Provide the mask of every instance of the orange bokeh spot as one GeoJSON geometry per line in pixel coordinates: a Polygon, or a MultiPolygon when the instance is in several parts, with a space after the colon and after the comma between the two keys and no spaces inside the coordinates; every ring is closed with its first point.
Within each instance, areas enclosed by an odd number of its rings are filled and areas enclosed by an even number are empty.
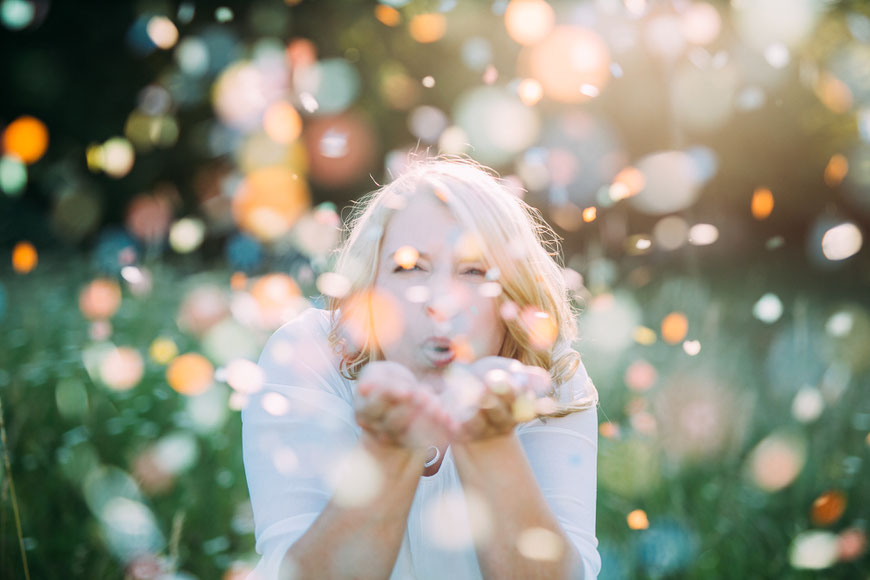
{"type": "Polygon", "coordinates": [[[679,312],[672,312],[663,319],[661,326],[661,334],[664,341],[670,344],[676,344],[682,341],[688,333],[688,321],[685,315],[679,312]]]}
{"type": "Polygon", "coordinates": [[[824,493],[816,499],[813,503],[811,511],[811,518],[814,524],[822,526],[830,525],[834,523],[841,517],[845,510],[847,502],[847,498],[843,492],[836,490],[832,490],[824,493]]]}
{"type": "Polygon", "coordinates": [[[401,14],[395,8],[380,3],[375,9],[375,15],[376,19],[386,26],[395,27],[401,22],[401,14]]]}
{"type": "Polygon", "coordinates": [[[83,288],[79,295],[79,307],[83,315],[90,320],[104,320],[113,316],[120,306],[122,298],[121,289],[117,281],[105,278],[100,278],[93,281],[83,288]]]}
{"type": "Polygon", "coordinates": [[[649,525],[649,521],[647,515],[644,510],[637,509],[629,513],[627,517],[627,523],[630,528],[635,530],[648,529],[649,525]]]}
{"type": "Polygon", "coordinates": [[[606,421],[608,422],[602,422],[599,426],[599,432],[602,436],[606,438],[613,439],[619,437],[620,431],[618,425],[612,422],[606,421]]]}
{"type": "Polygon", "coordinates": [[[423,43],[432,43],[441,39],[445,35],[447,25],[446,18],[443,14],[433,13],[425,13],[414,16],[410,22],[409,31],[412,38],[418,42],[423,43]]]}
{"type": "Polygon", "coordinates": [[[851,91],[846,84],[836,77],[831,74],[826,72],[822,72],[815,87],[815,92],[820,101],[833,112],[838,114],[847,112],[852,108],[853,102],[853,96],[851,91]]]}
{"type": "Polygon", "coordinates": [[[521,55],[520,72],[533,77],[540,81],[547,96],[559,102],[577,103],[589,100],[592,94],[598,94],[607,83],[610,77],[610,53],[607,45],[599,34],[589,29],[571,26],[557,26],[542,40],[532,47],[527,47],[521,55]],[[586,86],[585,92],[580,90],[586,86]]]}
{"type": "Polygon", "coordinates": [[[624,168],[615,176],[611,190],[611,197],[615,200],[622,199],[633,196],[640,192],[645,186],[645,176],[639,169],[630,166],[624,168]]]}
{"type": "Polygon", "coordinates": [[[558,337],[558,327],[555,321],[550,315],[533,307],[528,307],[522,311],[520,318],[527,332],[532,347],[539,350],[550,349],[558,337]]]}
{"type": "Polygon", "coordinates": [[[835,154],[830,159],[825,169],[824,176],[824,180],[828,186],[835,187],[841,183],[847,174],[849,169],[849,164],[847,158],[841,154],[835,154]]]}
{"type": "Polygon", "coordinates": [[[519,44],[526,46],[534,44],[544,39],[553,27],[555,19],[553,8],[544,0],[511,0],[506,9],[504,16],[506,29],[510,37],[519,44]]]}
{"type": "Polygon", "coordinates": [[[230,286],[232,290],[237,291],[242,291],[246,289],[248,280],[247,275],[243,272],[235,272],[231,275],[230,282],[230,286]]]}
{"type": "Polygon", "coordinates": [[[211,387],[213,381],[214,371],[213,365],[202,355],[195,353],[189,353],[176,357],[169,366],[166,373],[167,382],[176,391],[185,395],[197,395],[203,393],[211,387]]]}
{"type": "Polygon", "coordinates": [[[278,166],[255,169],[245,179],[233,200],[233,215],[239,226],[261,240],[272,241],[285,234],[310,205],[310,195],[303,179],[299,179],[290,169],[278,166]]]}
{"type": "Polygon", "coordinates": [[[21,274],[26,274],[32,271],[38,263],[38,255],[37,251],[32,243],[25,241],[15,244],[12,254],[12,265],[14,270],[21,274]]]}
{"type": "Polygon", "coordinates": [[[358,348],[371,340],[373,333],[381,347],[390,344],[401,338],[404,328],[404,321],[396,299],[390,295],[374,289],[359,292],[351,296],[343,307],[347,314],[344,324],[344,330],[358,348]]]}
{"type": "Polygon", "coordinates": [[[258,305],[261,322],[265,328],[276,328],[291,318],[298,309],[301,292],[299,287],[293,278],[288,275],[279,273],[273,273],[258,278],[251,287],[250,293],[258,305]]]}
{"type": "Polygon", "coordinates": [[[751,202],[751,212],[754,217],[759,220],[766,219],[771,213],[774,206],[774,198],[772,192],[767,188],[755,188],[751,202]]]}
{"type": "Polygon", "coordinates": [[[15,156],[25,163],[32,164],[41,158],[47,150],[49,138],[48,130],[43,122],[31,116],[22,116],[8,125],[3,133],[3,147],[5,152],[15,156]]]}
{"type": "Polygon", "coordinates": [[[412,268],[416,265],[419,258],[419,253],[413,246],[402,246],[395,252],[393,257],[396,264],[407,270],[412,268]]]}
{"type": "Polygon", "coordinates": [[[582,213],[582,217],[585,222],[589,223],[593,221],[597,218],[597,207],[586,207],[582,213]]]}
{"type": "Polygon", "coordinates": [[[524,79],[519,84],[517,90],[520,99],[526,106],[532,106],[538,103],[541,99],[543,95],[543,88],[539,81],[535,79],[524,79]]]}
{"type": "Polygon", "coordinates": [[[306,38],[297,38],[290,41],[284,55],[292,68],[302,68],[313,65],[317,59],[317,53],[315,44],[310,40],[306,38]]]}
{"type": "Polygon", "coordinates": [[[265,132],[273,141],[283,144],[290,144],[298,138],[302,130],[302,120],[299,114],[292,105],[284,101],[275,101],[265,110],[263,118],[263,124],[265,132]]]}

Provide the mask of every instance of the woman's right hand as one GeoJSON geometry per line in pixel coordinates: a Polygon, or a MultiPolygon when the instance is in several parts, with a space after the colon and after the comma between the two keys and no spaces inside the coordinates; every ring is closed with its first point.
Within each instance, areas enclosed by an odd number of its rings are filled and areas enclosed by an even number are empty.
{"type": "Polygon", "coordinates": [[[367,433],[380,443],[410,449],[421,449],[433,445],[441,445],[447,440],[450,427],[450,418],[442,408],[435,394],[418,382],[412,372],[401,364],[387,361],[374,361],[367,364],[359,378],[355,406],[356,421],[367,433]]]}

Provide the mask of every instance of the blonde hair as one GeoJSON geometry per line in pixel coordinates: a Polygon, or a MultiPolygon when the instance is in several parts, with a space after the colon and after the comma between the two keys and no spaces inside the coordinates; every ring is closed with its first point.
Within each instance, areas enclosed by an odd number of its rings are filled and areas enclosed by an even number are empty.
{"type": "Polygon", "coordinates": [[[533,333],[521,316],[505,317],[506,336],[499,355],[546,369],[553,380],[556,409],[545,416],[562,416],[597,405],[597,392],[588,380],[585,398],[562,401],[560,390],[575,374],[580,364],[579,354],[571,347],[576,335],[576,314],[570,300],[560,265],[561,256],[559,238],[535,209],[510,192],[505,184],[490,170],[467,158],[440,156],[409,161],[407,168],[392,182],[362,197],[354,206],[345,227],[345,238],[338,250],[338,257],[334,270],[350,282],[349,291],[341,297],[330,297],[328,307],[333,313],[333,326],[329,335],[331,345],[341,357],[341,374],[354,381],[365,365],[381,356],[374,337],[371,305],[365,297],[374,286],[382,237],[391,217],[408,196],[428,191],[443,201],[461,224],[476,235],[488,268],[497,268],[502,291],[497,298],[500,307],[512,301],[519,313],[530,307],[549,317],[549,331],[555,331],[555,339],[537,348],[533,333]],[[361,306],[367,311],[363,314],[368,331],[354,341],[343,330],[352,309],[361,306]]]}

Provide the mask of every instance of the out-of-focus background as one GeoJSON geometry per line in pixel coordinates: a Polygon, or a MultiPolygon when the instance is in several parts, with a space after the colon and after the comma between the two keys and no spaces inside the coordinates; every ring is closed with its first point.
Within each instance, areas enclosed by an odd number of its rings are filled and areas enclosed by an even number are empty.
{"type": "MultiPolygon", "coordinates": [[[[314,0],[81,2],[0,0],[0,248],[0,399],[5,423],[0,468],[0,577],[33,578],[242,578],[256,558],[241,455],[239,410],[259,382],[253,363],[269,333],[301,309],[346,290],[328,270],[344,207],[400,170],[408,152],[465,154],[496,169],[562,235],[567,278],[582,309],[578,346],[601,396],[598,521],[603,578],[868,578],[870,407],[870,260],[864,244],[870,217],[870,5],[858,0],[492,0],[314,0]]],[[[547,547],[531,547],[530,557],[547,557],[547,547]]],[[[281,469],[294,469],[292,454],[284,454],[281,469]]]]}

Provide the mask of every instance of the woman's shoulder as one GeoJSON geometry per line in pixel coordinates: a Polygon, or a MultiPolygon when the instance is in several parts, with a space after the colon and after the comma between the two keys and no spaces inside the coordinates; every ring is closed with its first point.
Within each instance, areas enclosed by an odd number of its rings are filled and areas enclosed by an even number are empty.
{"type": "Polygon", "coordinates": [[[329,343],[329,333],[332,326],[332,311],[312,307],[306,309],[280,327],[268,340],[264,347],[258,363],[265,375],[266,383],[274,385],[286,385],[316,388],[329,391],[348,400],[352,399],[352,386],[348,380],[340,375],[339,368],[340,358],[329,343]]]}

